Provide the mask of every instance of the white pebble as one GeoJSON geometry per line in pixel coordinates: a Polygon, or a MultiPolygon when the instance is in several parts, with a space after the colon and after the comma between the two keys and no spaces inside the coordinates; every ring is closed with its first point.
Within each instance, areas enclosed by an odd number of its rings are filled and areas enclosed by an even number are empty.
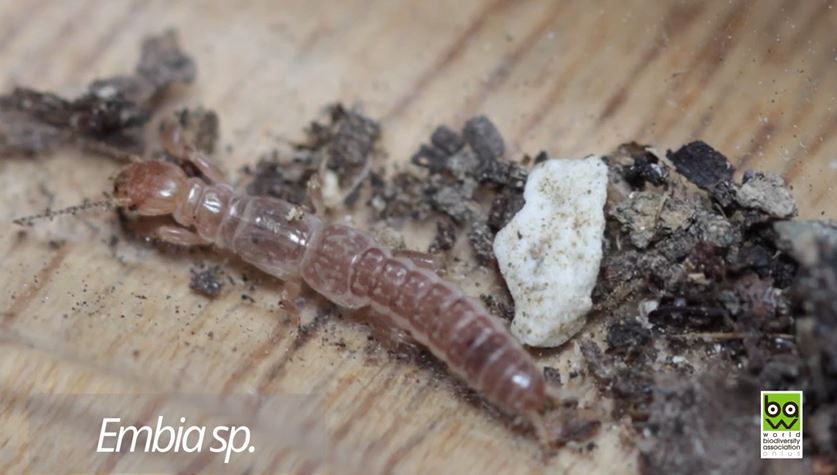
{"type": "Polygon", "coordinates": [[[493,247],[502,274],[515,301],[515,317],[511,326],[512,334],[524,344],[541,347],[553,347],[564,343],[583,327],[586,315],[592,305],[590,296],[597,279],[602,255],[602,239],[605,223],[604,208],[607,192],[607,168],[598,155],[582,159],[550,159],[538,165],[530,174],[524,191],[525,205],[496,236],[493,247]]]}

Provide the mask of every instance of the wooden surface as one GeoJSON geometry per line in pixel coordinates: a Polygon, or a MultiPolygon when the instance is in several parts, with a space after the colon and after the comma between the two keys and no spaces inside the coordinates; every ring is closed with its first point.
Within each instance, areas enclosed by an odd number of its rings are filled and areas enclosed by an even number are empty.
{"type": "MultiPolygon", "coordinates": [[[[232,174],[286,138],[295,138],[324,105],[337,100],[358,105],[384,124],[383,145],[392,161],[404,161],[440,122],[455,125],[477,113],[489,114],[506,137],[512,158],[544,149],[559,157],[607,151],[623,141],[638,140],[665,149],[701,137],[743,167],[780,171],[792,185],[803,217],[835,217],[837,160],[837,13],[829,1],[570,2],[566,1],[416,2],[399,0],[190,2],[1,0],[0,5],[0,85],[4,91],[19,83],[74,95],[92,78],[130,71],[137,58],[140,37],[171,26],[180,30],[182,44],[200,66],[197,83],[167,107],[202,104],[218,111],[222,119],[222,164],[232,174]]],[[[332,318],[302,337],[277,304],[282,284],[269,279],[241,280],[245,268],[234,262],[223,264],[236,281],[212,302],[188,290],[189,270],[196,261],[225,262],[211,253],[168,253],[124,239],[109,247],[110,238],[122,232],[112,214],[94,214],[42,224],[20,236],[11,218],[100,196],[119,165],[67,149],[41,159],[5,158],[0,162],[0,307],[3,313],[0,361],[0,473],[20,473],[32,468],[32,454],[68,461],[85,458],[84,439],[63,434],[56,445],[38,436],[59,424],[27,418],[37,394],[125,394],[121,416],[141,421],[155,413],[147,400],[129,394],[313,394],[320,402],[316,414],[330,441],[365,455],[370,471],[471,473],[516,472],[626,473],[637,470],[636,450],[622,441],[623,428],[604,426],[593,451],[565,449],[544,464],[534,439],[509,428],[429,369],[367,349],[366,331],[332,318]]],[[[258,450],[255,473],[270,465],[280,471],[297,471],[279,448],[258,450]]],[[[572,365],[578,359],[572,344],[539,361],[572,365]]],[[[97,468],[102,472],[128,470],[126,459],[114,455],[97,468]]],[[[225,470],[215,461],[198,457],[187,471],[225,470]]],[[[349,469],[339,463],[315,469],[334,473],[349,469]]]]}

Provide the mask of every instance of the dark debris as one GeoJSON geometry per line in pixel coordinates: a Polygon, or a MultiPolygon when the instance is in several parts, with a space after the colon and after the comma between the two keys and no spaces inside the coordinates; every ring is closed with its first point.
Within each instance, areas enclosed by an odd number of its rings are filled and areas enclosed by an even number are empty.
{"type": "Polygon", "coordinates": [[[451,249],[459,234],[467,236],[478,262],[489,267],[495,262],[492,246],[495,233],[505,225],[523,205],[523,189],[529,172],[524,166],[504,159],[505,149],[504,140],[492,122],[486,116],[478,116],[466,121],[461,134],[444,125],[435,128],[428,143],[421,145],[411,159],[411,163],[427,171],[424,177],[418,169],[399,172],[389,181],[379,177],[373,191],[372,205],[383,219],[406,219],[419,220],[431,218],[436,220],[437,234],[429,249],[436,251],[451,249]]]}
{"type": "Polygon", "coordinates": [[[329,121],[322,123],[315,122],[311,124],[309,131],[309,143],[300,146],[301,148],[310,150],[314,153],[324,155],[319,159],[325,161],[325,168],[337,172],[341,188],[351,186],[352,180],[367,167],[375,144],[380,136],[380,125],[375,121],[354,110],[348,109],[338,103],[330,108],[329,121]]]}
{"type": "Polygon", "coordinates": [[[197,72],[196,64],[188,55],[184,54],[180,48],[176,31],[170,30],[160,35],[149,37],[143,41],[141,57],[136,69],[136,75],[146,81],[150,86],[145,95],[133,98],[139,102],[144,102],[160,91],[172,84],[181,83],[190,83],[195,79],[197,72]]]}
{"type": "Polygon", "coordinates": [[[608,351],[625,357],[628,361],[636,359],[648,351],[653,351],[651,330],[645,326],[637,319],[625,319],[623,320],[618,320],[610,324],[607,329],[606,341],[608,345],[608,351]]]}
{"type": "Polygon", "coordinates": [[[249,178],[249,182],[246,186],[247,193],[251,195],[264,196],[270,196],[288,201],[301,206],[306,202],[308,189],[307,184],[310,178],[316,174],[319,168],[319,164],[315,163],[310,155],[288,159],[280,159],[278,153],[272,153],[267,156],[260,158],[254,167],[246,166],[241,171],[249,178]]]}
{"type": "Polygon", "coordinates": [[[212,155],[216,148],[220,133],[219,116],[213,111],[199,106],[193,109],[185,108],[177,112],[176,116],[186,143],[193,144],[196,149],[207,155],[212,155]]]}
{"type": "Polygon", "coordinates": [[[749,416],[756,386],[766,389],[803,389],[806,394],[806,410],[820,426],[805,453],[834,458],[837,429],[837,370],[837,306],[837,227],[819,222],[783,221],[795,213],[795,207],[780,178],[766,173],[745,173],[742,184],[732,180],[733,168],[724,156],[703,142],[694,142],[667,154],[674,171],[647,147],[627,143],[607,159],[611,169],[603,261],[593,300],[597,309],[609,317],[604,350],[592,341],[581,342],[580,349],[600,390],[614,401],[613,418],[629,417],[638,432],[652,435],[642,445],[644,470],[649,473],[751,472],[756,463],[742,444],[741,432],[754,430],[749,416]],[[707,410],[730,422],[729,427],[701,416],[707,410]],[[729,401],[719,407],[716,400],[729,401]],[[659,351],[668,355],[661,361],[659,351]]]}
{"type": "Polygon", "coordinates": [[[621,146],[627,154],[633,158],[633,162],[629,165],[625,165],[622,172],[626,181],[633,187],[639,189],[643,189],[646,183],[655,186],[660,186],[664,184],[668,176],[668,169],[655,154],[649,151],[647,146],[642,145],[632,142],[621,146]]]}
{"type": "Polygon", "coordinates": [[[375,146],[380,135],[380,127],[378,123],[354,110],[348,109],[339,103],[328,108],[327,118],[324,122],[314,121],[308,127],[306,141],[295,145],[295,150],[289,154],[280,154],[277,150],[260,159],[254,168],[247,166],[242,171],[250,177],[247,192],[253,195],[268,195],[313,209],[312,197],[308,196],[310,180],[323,172],[336,174],[344,204],[351,204],[356,200],[358,187],[370,176],[373,188],[382,180],[370,172],[375,146]]]}
{"type": "Polygon", "coordinates": [[[480,299],[490,312],[501,319],[510,322],[514,316],[514,305],[511,297],[507,290],[500,295],[492,294],[481,294],[480,299]]]}
{"type": "Polygon", "coordinates": [[[198,293],[213,298],[220,295],[224,286],[221,268],[218,266],[205,267],[199,266],[191,269],[190,289],[198,293]]]}
{"type": "Polygon", "coordinates": [[[464,147],[465,143],[461,136],[447,126],[441,125],[435,129],[431,136],[431,143],[446,156],[450,156],[456,153],[464,147]]]}
{"type": "Polygon", "coordinates": [[[149,119],[153,110],[153,100],[175,83],[189,83],[194,79],[196,72],[194,62],[180,50],[175,32],[170,30],[160,35],[148,37],[143,41],[141,57],[134,75],[94,80],[83,95],[71,100],[63,98],[56,94],[23,87],[16,88],[9,94],[0,97],[0,150],[33,154],[47,151],[62,140],[75,137],[82,137],[129,149],[141,149],[141,129],[149,119]]]}
{"type": "Polygon", "coordinates": [[[428,251],[432,253],[448,251],[452,249],[456,242],[456,225],[453,220],[442,217],[436,221],[436,232],[433,240],[429,247],[428,251]]]}
{"type": "Polygon", "coordinates": [[[476,258],[479,263],[485,266],[491,265],[494,261],[495,257],[493,251],[493,243],[494,233],[484,221],[480,220],[472,223],[470,231],[468,233],[468,238],[476,258]]]}
{"type": "Polygon", "coordinates": [[[505,150],[504,140],[495,126],[486,116],[478,116],[468,120],[465,124],[462,132],[464,141],[470,145],[481,161],[486,162],[494,162],[503,157],[505,150]]]}
{"type": "Polygon", "coordinates": [[[679,173],[697,186],[709,191],[719,184],[731,180],[734,168],[726,157],[704,142],[696,141],[683,146],[675,152],[667,151],[667,158],[672,162],[679,173]]]}
{"type": "Polygon", "coordinates": [[[492,201],[488,216],[487,223],[492,232],[496,233],[508,224],[511,220],[524,205],[523,194],[516,189],[506,187],[498,195],[497,193],[492,201]]]}

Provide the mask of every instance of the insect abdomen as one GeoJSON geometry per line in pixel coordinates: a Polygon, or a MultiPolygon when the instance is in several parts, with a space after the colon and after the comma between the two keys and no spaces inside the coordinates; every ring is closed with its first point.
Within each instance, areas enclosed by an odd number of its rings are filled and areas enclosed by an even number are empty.
{"type": "Polygon", "coordinates": [[[464,295],[460,290],[429,270],[419,268],[407,258],[395,257],[366,233],[344,225],[326,224],[318,231],[302,261],[302,277],[311,287],[335,303],[352,308],[370,305],[431,351],[472,387],[480,391],[491,401],[504,409],[517,414],[524,414],[541,411],[545,402],[543,377],[528,355],[506,330],[479,302],[464,295]]]}
{"type": "Polygon", "coordinates": [[[350,286],[350,282],[354,264],[367,249],[379,247],[373,238],[365,233],[345,225],[333,224],[324,224],[313,240],[302,261],[301,271],[302,277],[309,286],[333,302],[348,308],[358,308],[366,305],[368,301],[365,295],[353,292],[350,286]]]}
{"type": "Polygon", "coordinates": [[[389,316],[392,321],[429,349],[472,387],[482,392],[490,400],[501,407],[515,413],[525,413],[542,410],[544,402],[544,383],[541,374],[525,352],[479,302],[466,296],[458,289],[428,270],[417,268],[410,260],[391,256],[381,248],[369,248],[357,258],[353,267],[350,289],[359,297],[365,295],[376,310],[389,316]]]}
{"type": "Polygon", "coordinates": [[[218,228],[216,244],[231,250],[243,259],[270,274],[283,279],[295,278],[300,272],[304,255],[317,231],[322,225],[319,217],[303,212],[288,202],[267,197],[257,197],[239,196],[230,201],[228,212],[218,228]]]}

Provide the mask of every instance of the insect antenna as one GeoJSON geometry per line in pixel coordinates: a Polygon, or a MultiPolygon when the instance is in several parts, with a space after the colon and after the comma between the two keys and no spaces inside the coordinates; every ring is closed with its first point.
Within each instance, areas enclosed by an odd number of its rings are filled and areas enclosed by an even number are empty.
{"type": "Polygon", "coordinates": [[[77,145],[83,149],[120,162],[135,163],[145,161],[142,157],[104,142],[89,138],[76,134],[70,134],[69,138],[74,141],[77,145]]]}
{"type": "Polygon", "coordinates": [[[79,213],[97,209],[109,210],[117,208],[115,204],[109,196],[107,199],[93,202],[86,200],[81,204],[71,206],[66,208],[54,210],[48,208],[42,213],[13,219],[13,223],[20,226],[32,226],[34,222],[44,219],[52,219],[58,216],[67,215],[76,215],[79,213]]]}

